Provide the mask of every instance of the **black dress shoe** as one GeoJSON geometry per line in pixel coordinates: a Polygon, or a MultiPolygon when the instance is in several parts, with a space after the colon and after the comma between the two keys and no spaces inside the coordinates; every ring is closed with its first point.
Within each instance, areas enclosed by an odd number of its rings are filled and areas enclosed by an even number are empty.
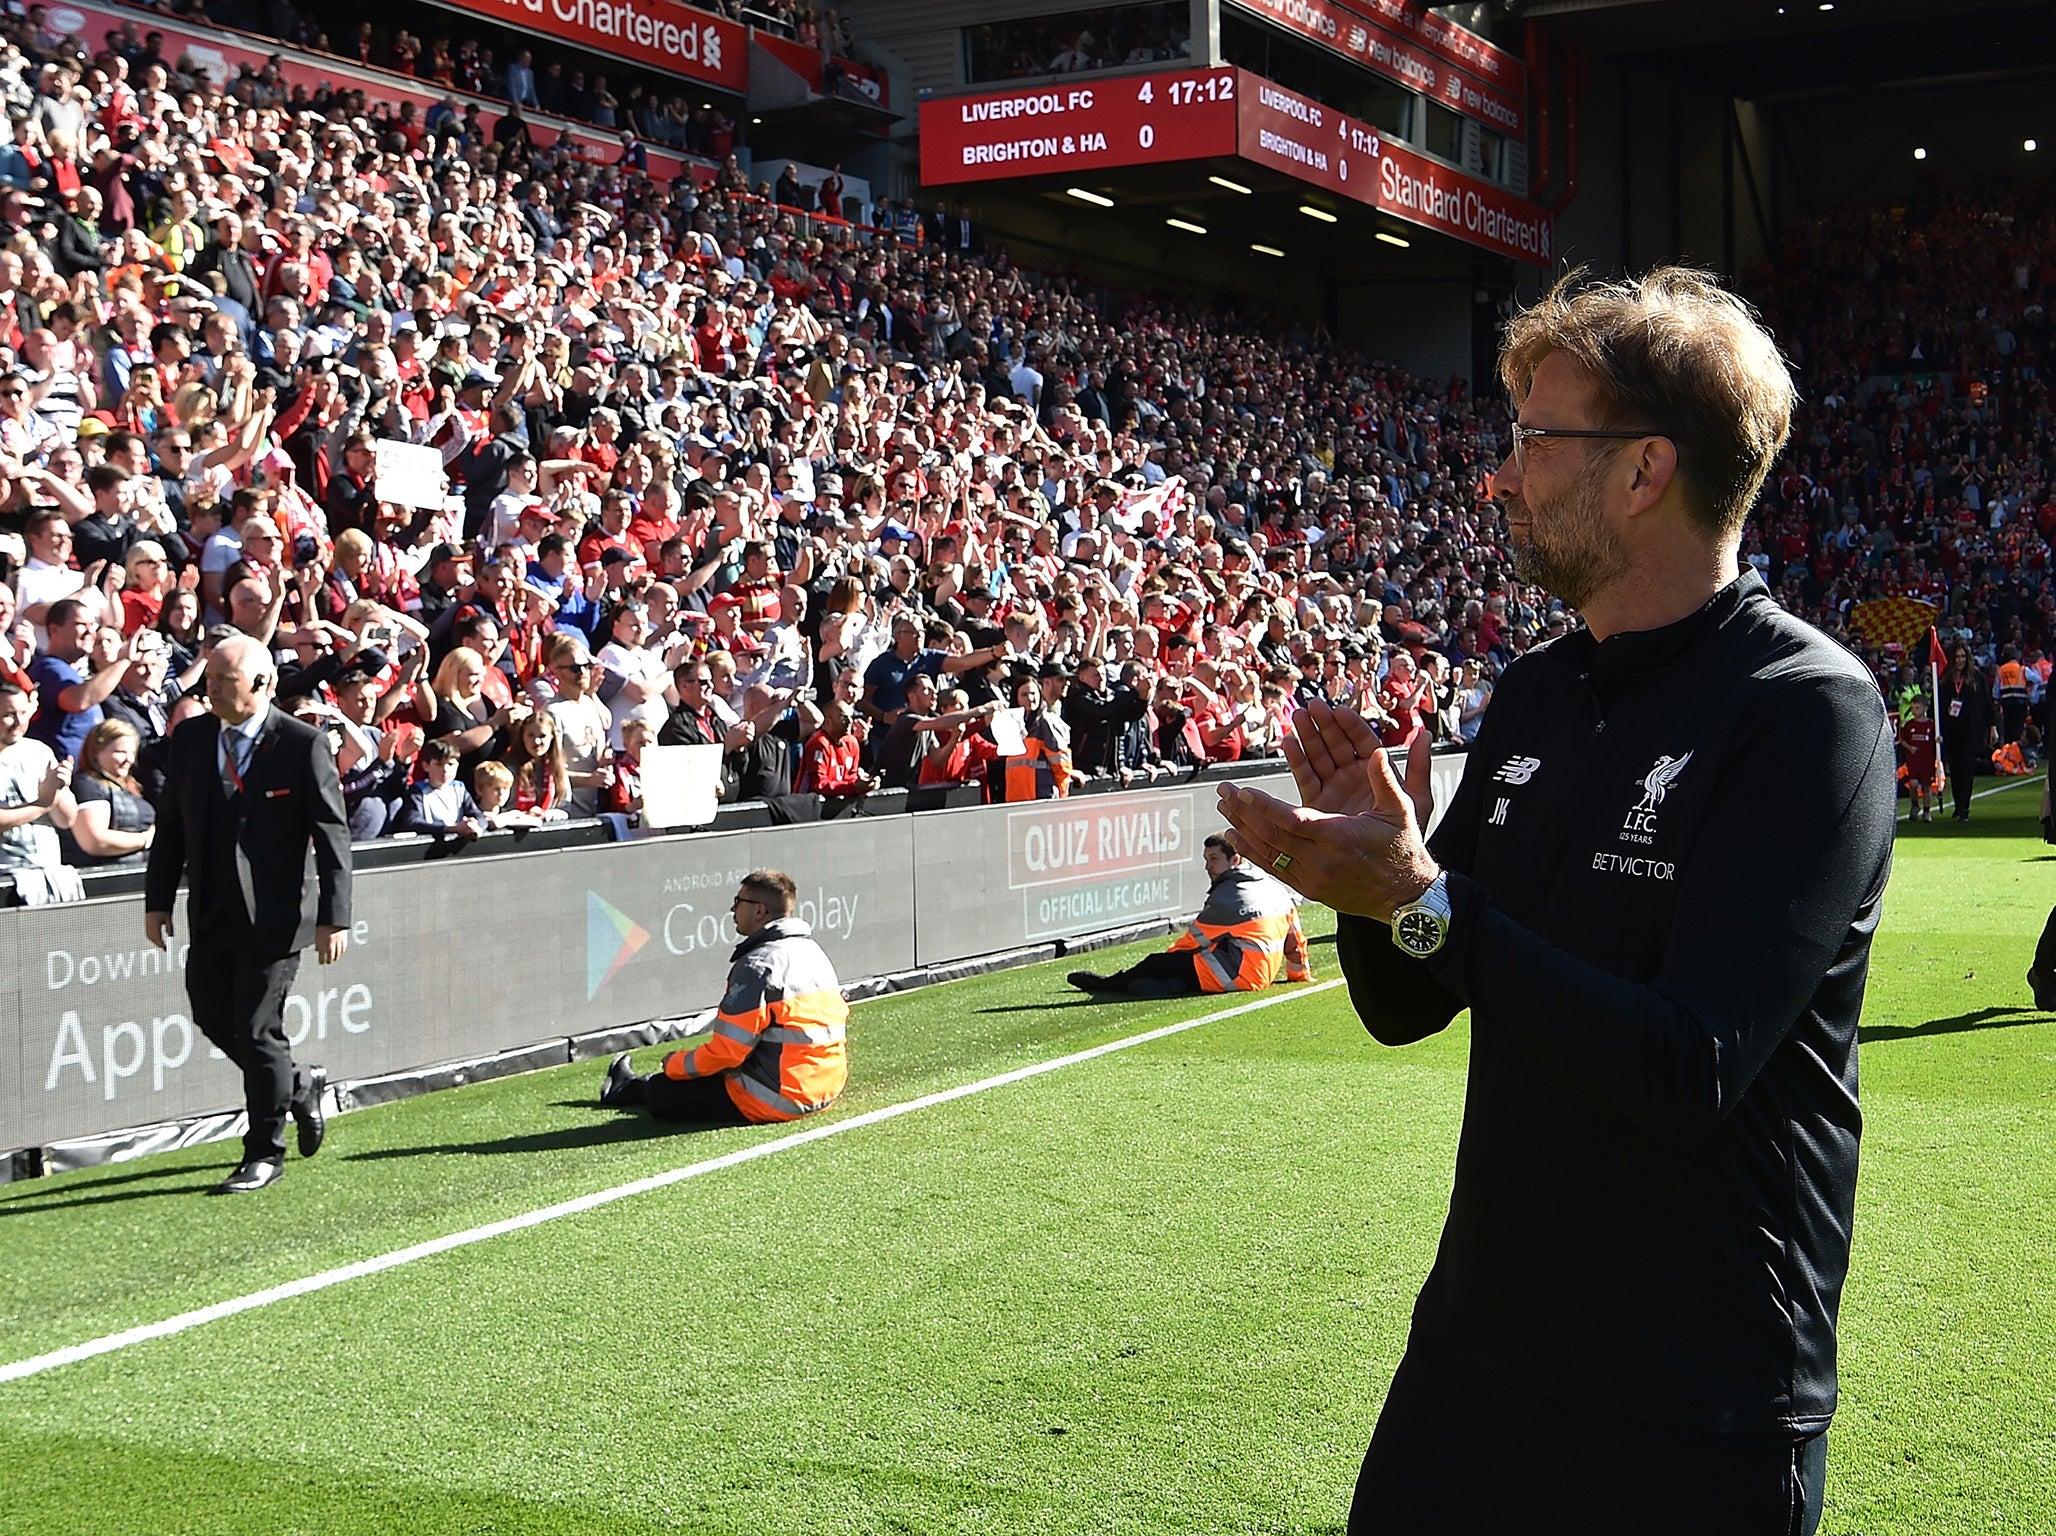
{"type": "Polygon", "coordinates": [[[325,1113],[324,1102],[328,1076],[324,1067],[313,1066],[308,1069],[308,1085],[305,1096],[293,1102],[291,1112],[297,1127],[297,1144],[300,1155],[310,1158],[321,1150],[325,1137],[325,1113]]]}
{"type": "Polygon", "coordinates": [[[631,1053],[625,1051],[616,1055],[611,1061],[600,1096],[601,1105],[611,1107],[629,1106],[636,1102],[629,1094],[629,1086],[636,1079],[631,1060],[631,1053]]]}
{"type": "Polygon", "coordinates": [[[216,1189],[219,1194],[237,1194],[260,1190],[280,1180],[284,1171],[282,1159],[263,1159],[244,1162],[216,1189]]]}
{"type": "Polygon", "coordinates": [[[1105,993],[1126,992],[1125,985],[1109,977],[1085,969],[1068,973],[1067,982],[1075,988],[1092,993],[1105,993]]]}
{"type": "Polygon", "coordinates": [[[2037,1009],[2043,1012],[2056,1012],[2056,979],[2049,976],[2038,968],[2030,968],[2026,975],[2037,1009]]]}

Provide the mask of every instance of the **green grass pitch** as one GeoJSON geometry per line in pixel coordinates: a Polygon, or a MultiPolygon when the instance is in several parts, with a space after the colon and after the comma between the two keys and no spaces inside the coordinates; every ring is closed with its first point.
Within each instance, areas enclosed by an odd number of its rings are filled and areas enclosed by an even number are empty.
{"type": "MultiPolygon", "coordinates": [[[[0,1387],[0,1533],[200,1533],[975,1533],[1336,1531],[1444,1214],[1467,1056],[1464,1026],[1401,1052],[1370,1043],[1338,990],[1307,996],[0,1387]]],[[[2056,1020],[2032,1011],[2021,976],[2056,888],[2026,784],[1980,799],[1972,827],[1905,827],[1870,986],[1862,1064],[1867,1131],[1824,1532],[1919,1536],[2056,1531],[2056,1020]]],[[[335,1121],[327,1150],[263,1196],[201,1199],[235,1154],[221,1145],[0,1189],[0,1362],[25,1358],[743,1147],[775,1130],[673,1135],[591,1106],[599,1062],[369,1109],[335,1121]]],[[[1223,1006],[1081,1003],[1059,964],[861,1004],[852,1023],[856,1081],[838,1117],[895,1104],[1223,1006]]]]}

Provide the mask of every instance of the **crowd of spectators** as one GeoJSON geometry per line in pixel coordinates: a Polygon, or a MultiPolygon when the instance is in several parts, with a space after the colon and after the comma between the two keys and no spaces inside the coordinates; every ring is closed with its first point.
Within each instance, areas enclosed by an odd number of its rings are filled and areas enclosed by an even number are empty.
{"type": "MultiPolygon", "coordinates": [[[[688,90],[679,77],[619,63],[606,72],[586,67],[590,55],[492,29],[507,40],[500,45],[476,36],[453,38],[430,27],[418,36],[404,24],[389,27],[333,0],[297,3],[293,0],[137,0],[143,6],[194,24],[232,27],[419,80],[452,93],[443,109],[462,114],[455,92],[511,102],[526,110],[613,130],[636,140],[719,161],[736,148],[736,123],[703,91],[688,90]]],[[[836,11],[792,0],[702,0],[695,8],[822,52],[826,76],[838,79],[854,48],[848,19],[836,11]]],[[[286,104],[309,105],[312,93],[293,89],[260,71],[241,98],[254,105],[271,105],[269,85],[286,104]]],[[[47,5],[30,8],[31,25],[46,28],[47,5]]]]}
{"type": "Polygon", "coordinates": [[[1147,3],[1088,9],[1007,21],[981,23],[967,28],[969,77],[973,83],[1189,60],[1190,7],[1175,0],[1151,0],[1147,3]]]}
{"type": "MultiPolygon", "coordinates": [[[[515,118],[427,123],[360,97],[260,105],[222,95],[124,28],[97,53],[13,21],[0,68],[13,144],[0,167],[0,785],[0,862],[119,861],[146,849],[167,732],[199,708],[198,673],[220,635],[254,634],[279,656],[282,703],[331,730],[356,835],[455,834],[636,809],[650,744],[719,744],[723,795],[796,814],[884,787],[980,784],[995,798],[1064,794],[1086,776],[1130,784],[1277,751],[1295,704],[1318,695],[1362,710],[1391,743],[1473,737],[1503,666],[1574,619],[1511,575],[1487,478],[1506,440],[1504,404],[1239,315],[1149,298],[1097,304],[1080,281],[1017,268],[962,215],[809,233],[730,171],[708,189],[534,145],[515,118]],[[426,507],[380,497],[379,441],[434,451],[449,495],[426,507]]],[[[2024,193],[1811,224],[1754,284],[1800,369],[1808,409],[1746,552],[1790,604],[1842,634],[1855,600],[1900,591],[1934,596],[1981,659],[2048,649],[2045,343],[2050,205],[2024,193]]]]}
{"type": "Polygon", "coordinates": [[[1864,636],[1852,622],[1857,605],[1883,598],[1916,598],[1938,608],[1943,653],[1964,651],[1999,747],[2018,746],[2020,764],[2033,762],[2047,729],[2047,682],[2056,645],[2056,600],[2048,542],[2056,533],[2056,416],[2041,361],[2052,354],[2051,304],[2056,301],[2056,187],[2046,178],[2026,184],[1938,190],[1905,202],[1853,207],[1797,223],[1774,258],[1745,282],[1797,369],[1803,399],[1790,448],[1773,481],[1746,550],[1784,603],[1840,637],[1867,659],[1896,708],[1928,686],[1928,650],[1864,636]]]}
{"type": "Polygon", "coordinates": [[[1478,484],[1497,447],[1500,414],[1365,358],[1223,315],[1152,302],[1103,309],[1067,278],[1019,271],[958,218],[803,238],[790,216],[721,187],[663,184],[455,116],[428,130],[373,102],[240,104],[117,33],[96,57],[15,25],[15,165],[0,163],[0,452],[6,481],[8,670],[37,700],[24,732],[82,777],[114,784],[105,833],[72,834],[85,858],[134,856],[113,833],[148,839],[149,769],[223,626],[262,637],[280,656],[283,701],[331,728],[359,836],[633,811],[646,744],[719,741],[730,798],[849,797],[879,785],[993,783],[995,793],[1060,793],[1085,774],[1131,782],[1275,750],[1294,700],[1320,693],[1374,712],[1392,737],[1473,732],[1496,666],[1563,620],[1511,585],[1478,484]],[[378,499],[378,439],[433,448],[449,476],[448,504],[416,508],[378,499]],[[136,741],[94,738],[117,715],[136,741]]]}

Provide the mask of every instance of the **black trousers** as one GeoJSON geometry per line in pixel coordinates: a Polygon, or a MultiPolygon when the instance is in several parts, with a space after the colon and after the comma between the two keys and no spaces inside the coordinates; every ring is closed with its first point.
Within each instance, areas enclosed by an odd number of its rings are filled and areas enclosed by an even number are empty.
{"type": "Polygon", "coordinates": [[[284,1127],[291,1105],[309,1090],[308,1074],[294,1062],[283,1024],[282,1006],[298,972],[299,954],[269,961],[254,957],[245,946],[195,940],[188,952],[185,979],[194,1024],[243,1074],[249,1125],[244,1141],[245,1161],[280,1159],[284,1154],[284,1127]]]}
{"type": "MultiPolygon", "coordinates": [[[[1968,751],[1952,753],[1947,756],[1945,764],[1956,815],[1968,816],[1976,776],[1980,768],[1979,751],[1973,749],[1968,751]]],[[[1989,763],[1988,753],[1984,762],[1989,763]]]]}
{"type": "Polygon", "coordinates": [[[1125,984],[1132,996],[1157,998],[1196,994],[1200,992],[1194,957],[1190,952],[1165,951],[1145,956],[1133,965],[1113,975],[1108,979],[1125,984]]]}
{"type": "Polygon", "coordinates": [[[2046,976],[2056,976],[2056,908],[2052,908],[2035,951],[2033,963],[2036,970],[2046,976]]]}
{"type": "Polygon", "coordinates": [[[673,1080],[660,1072],[636,1077],[625,1083],[616,1104],[626,1106],[643,1105],[654,1118],[680,1123],[713,1126],[749,1123],[727,1092],[725,1076],[673,1080]]]}
{"type": "Polygon", "coordinates": [[[1509,1401],[1465,1367],[1415,1345],[1399,1366],[1360,1474],[1347,1528],[1351,1536],[1505,1536],[1509,1533],[1574,1533],[1591,1536],[1813,1536],[1820,1518],[1826,1459],[1826,1434],[1793,1444],[1743,1444],[1675,1439],[1546,1405],[1509,1401]]]}

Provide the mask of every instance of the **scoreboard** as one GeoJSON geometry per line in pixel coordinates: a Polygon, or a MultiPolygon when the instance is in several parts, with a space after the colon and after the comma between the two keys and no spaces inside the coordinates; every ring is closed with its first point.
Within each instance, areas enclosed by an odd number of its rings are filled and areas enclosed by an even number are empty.
{"type": "Polygon", "coordinates": [[[1234,155],[1237,132],[1236,102],[1239,70],[1222,67],[1110,78],[1101,75],[1075,86],[1047,85],[1021,90],[924,102],[920,108],[919,137],[922,182],[928,186],[1086,171],[1234,155]]]}
{"type": "Polygon", "coordinates": [[[1237,67],[1223,67],[1119,75],[924,101],[919,110],[921,181],[930,186],[1035,178],[1186,161],[1235,158],[1501,255],[1546,267],[1554,254],[1550,212],[1497,185],[1469,176],[1384,137],[1377,128],[1237,67]]]}

